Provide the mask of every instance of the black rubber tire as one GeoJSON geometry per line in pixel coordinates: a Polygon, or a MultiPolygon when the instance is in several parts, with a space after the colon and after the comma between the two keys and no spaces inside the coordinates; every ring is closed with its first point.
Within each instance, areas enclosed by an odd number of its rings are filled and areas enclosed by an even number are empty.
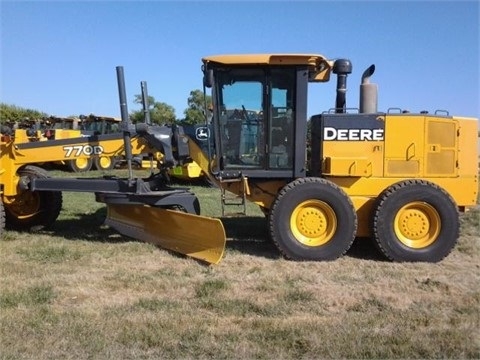
{"type": "Polygon", "coordinates": [[[84,158],[80,159],[75,159],[67,161],[67,168],[72,172],[77,173],[90,171],[93,165],[93,159],[91,158],[84,158]]]}
{"type": "Polygon", "coordinates": [[[399,182],[389,187],[378,197],[373,216],[372,230],[375,242],[380,251],[391,261],[406,262],[438,262],[448,255],[454,247],[459,237],[460,225],[458,208],[455,202],[449,194],[437,185],[427,181],[416,179],[399,182]]]}
{"type": "Polygon", "coordinates": [[[288,259],[300,261],[326,261],[333,260],[345,254],[352,244],[355,238],[357,227],[357,218],[355,209],[350,199],[342,189],[330,181],[320,178],[309,177],[297,179],[285,186],[278,194],[273,204],[268,218],[270,235],[272,240],[283,255],[288,259]],[[327,239],[316,242],[313,236],[309,237],[310,225],[314,235],[328,234],[327,239]],[[335,226],[329,230],[328,218],[334,220],[335,226]],[[323,207],[330,215],[324,217],[323,207]],[[302,216],[307,219],[302,224],[302,216]],[[312,244],[306,243],[312,239],[312,244]],[[322,232],[326,227],[327,231],[322,232]]]}
{"type": "MultiPolygon", "coordinates": [[[[11,205],[4,204],[5,212],[5,224],[8,229],[34,231],[45,229],[51,226],[59,216],[62,206],[62,193],[58,191],[38,191],[32,192],[29,190],[23,190],[16,195],[15,200],[11,205]]],[[[28,165],[18,171],[19,176],[33,178],[44,178],[48,177],[48,173],[39,167],[28,165]]]]}
{"type": "Polygon", "coordinates": [[[103,157],[95,156],[93,160],[93,168],[97,170],[103,171],[107,171],[111,170],[115,167],[116,163],[116,161],[115,157],[103,157]]]}

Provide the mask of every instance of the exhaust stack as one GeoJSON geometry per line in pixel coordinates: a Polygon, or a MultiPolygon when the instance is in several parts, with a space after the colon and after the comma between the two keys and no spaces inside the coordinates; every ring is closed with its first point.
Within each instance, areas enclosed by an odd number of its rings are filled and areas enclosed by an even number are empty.
{"type": "Polygon", "coordinates": [[[339,59],[334,62],[333,68],[333,73],[337,75],[336,103],[335,108],[335,113],[346,113],[346,105],[347,77],[352,71],[352,65],[349,59],[339,59]]]}
{"type": "Polygon", "coordinates": [[[362,76],[362,81],[360,87],[360,102],[359,106],[360,110],[360,113],[376,113],[378,110],[378,91],[377,84],[370,83],[370,78],[373,74],[375,70],[375,66],[373,63],[370,67],[365,70],[362,76]]]}

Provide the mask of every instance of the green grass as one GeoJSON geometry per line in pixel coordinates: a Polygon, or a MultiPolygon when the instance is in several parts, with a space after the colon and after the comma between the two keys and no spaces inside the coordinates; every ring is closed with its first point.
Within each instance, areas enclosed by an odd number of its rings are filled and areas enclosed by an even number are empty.
{"type": "Polygon", "coordinates": [[[35,306],[50,303],[55,297],[52,286],[39,285],[31,287],[21,290],[15,290],[2,292],[0,296],[0,308],[13,308],[17,307],[21,305],[28,306],[35,306]]]}
{"type": "MultiPolygon", "coordinates": [[[[462,234],[457,246],[448,257],[438,264],[413,263],[406,264],[385,262],[369,241],[357,241],[345,257],[333,262],[293,262],[284,260],[267,237],[266,220],[255,206],[249,205],[246,218],[223,218],[228,238],[225,257],[218,266],[206,266],[194,260],[121,236],[103,225],[104,206],[95,202],[92,194],[65,193],[62,213],[52,230],[35,233],[7,231],[0,244],[0,359],[98,359],[257,358],[261,359],[360,358],[459,358],[476,359],[480,358],[480,269],[479,209],[462,215],[462,234]]],[[[195,185],[191,188],[201,201],[203,213],[209,216],[220,216],[219,190],[195,185]]]]}

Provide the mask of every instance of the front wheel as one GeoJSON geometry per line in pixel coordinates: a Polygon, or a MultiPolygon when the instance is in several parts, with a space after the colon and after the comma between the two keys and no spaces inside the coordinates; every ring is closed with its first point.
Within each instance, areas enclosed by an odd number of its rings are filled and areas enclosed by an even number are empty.
{"type": "Polygon", "coordinates": [[[286,185],[279,193],[273,204],[269,218],[269,228],[271,237],[280,251],[286,258],[294,260],[333,260],[345,254],[355,239],[357,224],[356,212],[349,198],[342,189],[331,182],[321,178],[300,178],[286,185]]]}
{"type": "Polygon", "coordinates": [[[438,262],[448,255],[455,245],[459,236],[460,223],[458,209],[452,197],[438,186],[432,183],[422,180],[407,180],[393,185],[388,188],[379,196],[373,217],[373,234],[377,246],[386,257],[393,261],[409,261],[438,262]]]}
{"type": "MultiPolygon", "coordinates": [[[[9,198],[9,202],[4,204],[5,212],[5,224],[8,228],[16,230],[39,230],[47,228],[53,224],[59,215],[62,207],[62,193],[58,191],[39,191],[21,190],[14,198],[9,198]]],[[[26,166],[18,171],[20,177],[39,178],[45,178],[49,176],[46,171],[35,166],[26,166]]]]}

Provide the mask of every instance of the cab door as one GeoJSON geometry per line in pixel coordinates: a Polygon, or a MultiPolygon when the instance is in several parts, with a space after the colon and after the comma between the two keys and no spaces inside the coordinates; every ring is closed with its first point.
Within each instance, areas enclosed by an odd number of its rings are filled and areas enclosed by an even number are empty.
{"type": "MultiPolygon", "coordinates": [[[[218,161],[218,170],[233,173],[240,172],[251,177],[292,177],[295,163],[297,100],[296,94],[297,86],[297,69],[293,67],[281,67],[276,68],[251,68],[217,69],[213,97],[215,103],[214,116],[216,135],[216,148],[218,161]]],[[[306,122],[305,118],[302,126],[304,138],[306,122]]],[[[303,144],[301,152],[305,153],[305,148],[303,144]]]]}

